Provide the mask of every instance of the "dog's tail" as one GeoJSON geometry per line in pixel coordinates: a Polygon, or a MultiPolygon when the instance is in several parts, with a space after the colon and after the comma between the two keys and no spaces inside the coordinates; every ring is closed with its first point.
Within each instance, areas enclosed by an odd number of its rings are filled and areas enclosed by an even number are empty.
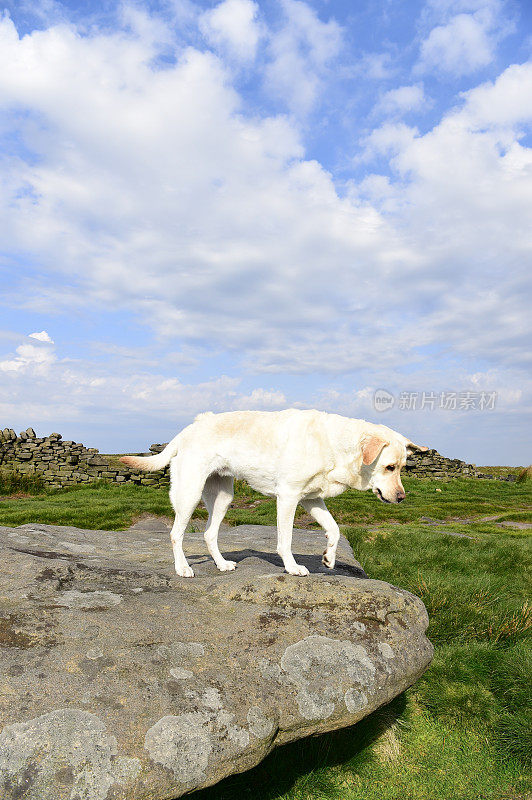
{"type": "Polygon", "coordinates": [[[126,455],[121,457],[120,461],[132,468],[147,471],[154,471],[159,470],[166,466],[176,454],[178,450],[178,444],[179,434],[167,444],[167,445],[161,452],[152,456],[142,457],[143,456],[126,455]]]}

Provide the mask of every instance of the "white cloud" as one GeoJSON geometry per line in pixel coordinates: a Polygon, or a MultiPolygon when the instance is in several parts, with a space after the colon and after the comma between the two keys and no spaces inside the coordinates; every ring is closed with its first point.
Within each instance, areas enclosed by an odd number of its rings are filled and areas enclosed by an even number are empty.
{"type": "Polygon", "coordinates": [[[273,389],[267,390],[259,388],[252,390],[251,394],[240,397],[232,403],[232,407],[236,410],[275,410],[285,408],[288,404],[287,399],[284,393],[273,389]]]}
{"type": "Polygon", "coordinates": [[[387,122],[375,129],[361,141],[363,147],[356,159],[360,161],[366,160],[377,155],[393,156],[403,151],[413,140],[419,134],[418,129],[401,122],[387,122]]]}
{"type": "MultiPolygon", "coordinates": [[[[188,48],[175,65],[155,72],[148,65],[153,56],[153,41],[110,34],[81,38],[66,27],[37,32],[20,40],[9,20],[4,20],[0,98],[6,108],[21,104],[38,114],[43,123],[36,131],[31,120],[21,128],[40,158],[24,165],[17,159],[8,164],[3,229],[5,241],[39,255],[52,270],[63,271],[85,288],[78,300],[134,309],[165,335],[216,341],[222,328],[224,347],[275,352],[284,345],[287,324],[296,334],[330,322],[355,276],[403,254],[402,247],[375,210],[339,199],[330,175],[316,161],[305,161],[296,130],[284,117],[245,118],[220,62],[210,55],[188,48]],[[337,275],[333,287],[330,282],[331,265],[337,275]]],[[[61,281],[49,281],[45,291],[54,309],[62,292],[61,281]]],[[[316,59],[322,61],[330,51],[314,31],[316,59]]],[[[77,300],[68,286],[68,305],[77,300]]]]}
{"type": "Polygon", "coordinates": [[[356,64],[351,68],[355,73],[374,80],[379,81],[390,79],[395,74],[395,70],[392,64],[392,57],[390,53],[385,51],[381,53],[364,53],[356,64]]]}
{"type": "Polygon", "coordinates": [[[0,361],[0,372],[7,373],[33,373],[39,375],[44,375],[48,374],[51,366],[56,362],[56,358],[52,340],[48,338],[44,339],[41,338],[42,334],[31,334],[30,337],[36,338],[42,343],[36,344],[29,342],[24,342],[16,348],[16,353],[9,357],[0,361]]]}
{"type": "Polygon", "coordinates": [[[472,128],[483,129],[487,127],[500,128],[513,128],[532,121],[532,60],[522,64],[512,64],[493,82],[489,81],[461,94],[466,103],[460,113],[460,118],[466,121],[472,128]]]}
{"type": "Polygon", "coordinates": [[[33,338],[43,342],[47,342],[53,345],[53,341],[49,335],[45,330],[42,331],[29,334],[29,338],[33,338]]]}
{"type": "Polygon", "coordinates": [[[339,54],[342,43],[342,30],[336,21],[332,19],[325,23],[320,20],[314,10],[299,0],[282,0],[286,21],[282,28],[270,37],[270,45],[271,61],[265,70],[265,85],[268,91],[283,100],[291,111],[304,116],[314,107],[321,89],[323,77],[329,64],[339,54]]]}
{"type": "Polygon", "coordinates": [[[505,0],[427,0],[423,9],[421,17],[423,24],[428,25],[434,25],[435,22],[444,23],[448,21],[457,14],[464,13],[474,13],[489,16],[493,19],[497,19],[502,24],[502,19],[508,10],[508,6],[505,0]]]}
{"type": "Polygon", "coordinates": [[[430,102],[425,95],[423,85],[417,84],[401,86],[385,93],[377,104],[377,111],[386,114],[403,114],[409,112],[422,110],[428,107],[430,102]]]}
{"type": "Polygon", "coordinates": [[[209,43],[230,53],[230,55],[241,61],[249,61],[254,58],[261,35],[261,27],[257,20],[259,9],[258,4],[249,0],[225,0],[204,13],[200,19],[200,28],[209,43]]]}
{"type": "Polygon", "coordinates": [[[141,408],[147,417],[158,415],[169,424],[177,416],[184,424],[202,410],[269,409],[285,407],[288,401],[280,390],[257,387],[247,394],[240,389],[241,378],[222,375],[213,379],[187,382],[171,375],[166,375],[150,370],[151,364],[132,361],[130,352],[125,348],[116,352],[111,363],[94,360],[57,358],[55,350],[48,342],[36,344],[24,342],[0,362],[3,379],[0,383],[0,412],[5,420],[21,418],[21,408],[31,420],[43,420],[53,417],[59,407],[65,423],[81,419],[88,413],[95,418],[104,413],[116,419],[133,415],[141,408]],[[68,407],[63,401],[68,397],[68,407]]]}
{"type": "Polygon", "coordinates": [[[421,45],[419,69],[423,71],[432,71],[447,72],[457,76],[466,75],[488,65],[494,57],[497,38],[492,15],[479,12],[475,14],[458,14],[450,19],[445,25],[439,25],[433,28],[421,45]]]}
{"type": "MultiPolygon", "coordinates": [[[[384,204],[391,208],[395,199],[395,211],[431,265],[432,283],[431,313],[424,314],[417,327],[421,340],[446,341],[458,353],[470,353],[487,360],[525,366],[527,349],[523,344],[532,331],[528,306],[529,276],[520,267],[527,262],[532,243],[529,210],[532,205],[532,151],[519,143],[522,124],[532,122],[532,105],[524,99],[532,87],[531,64],[510,66],[495,82],[484,84],[465,94],[463,104],[445,116],[433,130],[422,136],[401,126],[386,126],[373,133],[366,145],[367,154],[389,152],[397,179],[384,185],[365,180],[376,203],[380,189],[384,204]]],[[[406,272],[402,274],[406,286],[411,284],[406,272]]]]}

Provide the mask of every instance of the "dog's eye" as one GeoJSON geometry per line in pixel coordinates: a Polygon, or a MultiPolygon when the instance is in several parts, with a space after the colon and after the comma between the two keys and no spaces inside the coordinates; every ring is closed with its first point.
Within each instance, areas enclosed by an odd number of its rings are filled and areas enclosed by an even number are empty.
{"type": "Polygon", "coordinates": [[[396,465],[388,465],[387,467],[386,465],[386,470],[390,471],[394,471],[396,467],[394,466],[396,465]]]}

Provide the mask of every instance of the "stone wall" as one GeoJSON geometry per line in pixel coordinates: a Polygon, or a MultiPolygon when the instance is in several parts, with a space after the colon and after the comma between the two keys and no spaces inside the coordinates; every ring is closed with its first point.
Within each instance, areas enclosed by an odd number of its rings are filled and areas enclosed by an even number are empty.
{"type": "MultiPolygon", "coordinates": [[[[6,428],[0,431],[0,468],[26,475],[33,474],[40,476],[46,486],[56,488],[102,479],[120,483],[131,482],[144,485],[168,486],[168,468],[154,473],[137,472],[120,463],[117,456],[103,455],[95,448],[87,448],[81,444],[63,439],[59,433],[53,433],[43,438],[38,438],[31,427],[17,435],[13,429],[6,428]]],[[[435,449],[424,453],[410,456],[406,464],[405,475],[441,479],[465,476],[472,477],[479,476],[474,465],[441,456],[435,449]]],[[[153,444],[149,449],[151,453],[158,453],[164,448],[165,444],[153,444]]]]}
{"type": "Polygon", "coordinates": [[[53,433],[43,438],[38,438],[31,427],[17,435],[13,429],[6,428],[0,431],[0,470],[12,471],[24,475],[38,475],[48,488],[60,488],[71,485],[103,479],[118,483],[129,482],[146,485],[159,486],[167,486],[169,481],[167,469],[155,473],[137,472],[120,463],[117,456],[108,456],[100,454],[97,448],[87,448],[83,445],[70,440],[63,440],[61,434],[53,433]]]}
{"type": "Polygon", "coordinates": [[[452,477],[475,477],[477,474],[475,465],[468,464],[458,459],[450,459],[440,455],[436,450],[432,449],[424,453],[411,454],[407,459],[404,474],[419,477],[424,477],[441,479],[452,477]]]}

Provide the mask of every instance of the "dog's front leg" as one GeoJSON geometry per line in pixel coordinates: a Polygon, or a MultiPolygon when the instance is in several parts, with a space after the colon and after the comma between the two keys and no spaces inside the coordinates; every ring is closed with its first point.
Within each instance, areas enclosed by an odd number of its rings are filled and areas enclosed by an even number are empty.
{"type": "Polygon", "coordinates": [[[298,499],[291,496],[277,496],[277,521],[278,539],[277,552],[282,558],[285,569],[289,574],[301,576],[309,575],[309,571],[305,566],[297,564],[293,556],[291,548],[294,517],[298,499]]]}
{"type": "Polygon", "coordinates": [[[301,504],[305,510],[313,516],[313,517],[324,530],[327,538],[328,545],[322,557],[322,562],[327,568],[332,569],[335,564],[337,546],[340,536],[339,528],[336,522],[328,510],[323,499],[312,499],[308,500],[302,500],[301,504]]]}

